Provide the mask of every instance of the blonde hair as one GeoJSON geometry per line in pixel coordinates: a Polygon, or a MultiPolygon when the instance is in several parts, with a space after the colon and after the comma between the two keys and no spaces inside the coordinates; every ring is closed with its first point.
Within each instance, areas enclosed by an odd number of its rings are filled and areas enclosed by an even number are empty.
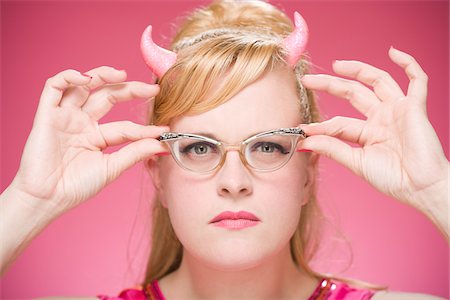
{"type": "MultiPolygon", "coordinates": [[[[245,87],[255,81],[266,73],[278,67],[286,67],[286,53],[279,42],[293,30],[293,24],[285,14],[270,4],[260,1],[216,1],[207,7],[196,10],[191,14],[180,28],[173,41],[172,48],[177,54],[177,61],[159,80],[160,92],[156,97],[150,123],[157,125],[168,125],[177,117],[192,114],[198,114],[212,109],[225,102],[245,87]]],[[[182,257],[182,246],[171,225],[167,209],[156,199],[153,210],[152,248],[143,285],[159,279],[176,270],[180,265],[182,257]]],[[[317,273],[310,268],[309,264],[317,250],[319,243],[319,225],[322,215],[316,200],[316,189],[313,185],[309,200],[303,207],[298,227],[290,241],[290,248],[293,261],[305,271],[316,278],[329,277],[317,273]]],[[[300,83],[300,77],[309,71],[309,61],[304,55],[296,65],[295,70],[300,114],[304,123],[320,121],[320,116],[313,92],[304,88],[300,83]]]]}

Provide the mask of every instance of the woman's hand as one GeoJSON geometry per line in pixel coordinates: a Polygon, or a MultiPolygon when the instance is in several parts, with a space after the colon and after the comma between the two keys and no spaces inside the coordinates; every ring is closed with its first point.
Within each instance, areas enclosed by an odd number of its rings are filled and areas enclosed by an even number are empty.
{"type": "Polygon", "coordinates": [[[42,207],[41,204],[59,214],[76,206],[94,195],[134,164],[156,153],[166,151],[163,145],[155,138],[168,129],[163,127],[145,126],[126,121],[108,123],[99,125],[98,120],[108,113],[116,103],[136,98],[153,98],[159,91],[159,86],[138,82],[125,82],[126,73],[109,67],[100,67],[83,74],[74,70],[66,70],[47,80],[43,90],[33,126],[23,152],[19,170],[10,187],[33,200],[29,205],[42,207]],[[107,147],[121,144],[131,142],[116,152],[109,154],[102,153],[107,147]]]}
{"type": "Polygon", "coordinates": [[[427,86],[427,76],[412,56],[391,47],[389,54],[392,61],[404,69],[410,80],[408,91],[406,95],[388,73],[367,64],[356,61],[337,61],[332,65],[336,73],[359,81],[349,80],[327,75],[305,75],[302,80],[304,86],[311,89],[325,91],[333,95],[349,100],[352,105],[365,116],[366,120],[341,117],[336,117],[321,123],[311,124],[300,126],[310,136],[302,142],[301,147],[322,154],[335,160],[362,177],[380,191],[425,212],[433,207],[448,208],[447,198],[449,164],[435,131],[427,118],[426,108],[427,86]],[[352,147],[345,142],[355,143],[361,147],[352,147]],[[373,90],[365,86],[371,86],[373,90]]]}

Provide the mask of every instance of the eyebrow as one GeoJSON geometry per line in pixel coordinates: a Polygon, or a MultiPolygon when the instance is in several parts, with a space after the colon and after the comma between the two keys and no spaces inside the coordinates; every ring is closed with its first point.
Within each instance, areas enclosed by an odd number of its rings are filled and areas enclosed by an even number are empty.
{"type": "Polygon", "coordinates": [[[202,136],[206,137],[219,141],[219,140],[215,135],[211,133],[201,132],[191,132],[191,134],[199,135],[202,136]]]}
{"type": "MultiPolygon", "coordinates": [[[[188,133],[198,135],[213,139],[220,142],[226,142],[222,140],[221,140],[214,135],[213,133],[203,132],[190,132],[188,133]]],[[[254,132],[249,135],[242,140],[245,140],[258,134],[262,132],[263,132],[271,130],[276,130],[280,128],[292,128],[297,126],[292,126],[290,127],[279,127],[262,131],[254,132]]]]}
{"type": "MultiPolygon", "coordinates": [[[[191,132],[191,134],[194,134],[210,138],[220,142],[226,142],[222,140],[221,140],[214,135],[213,133],[201,132],[191,132]]],[[[257,132],[249,135],[245,138],[242,140],[245,140],[261,132],[257,132]]]]}

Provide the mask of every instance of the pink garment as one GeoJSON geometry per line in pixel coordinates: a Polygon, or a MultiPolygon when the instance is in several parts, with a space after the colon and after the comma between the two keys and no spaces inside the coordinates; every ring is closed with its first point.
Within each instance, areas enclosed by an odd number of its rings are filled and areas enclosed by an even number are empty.
{"type": "Polygon", "coordinates": [[[374,294],[374,291],[366,289],[358,289],[350,286],[345,283],[339,282],[333,280],[327,279],[322,279],[315,291],[309,298],[308,300],[367,300],[371,299],[374,294]]]}
{"type": "MultiPolygon", "coordinates": [[[[310,296],[308,300],[367,300],[371,299],[374,294],[373,291],[365,289],[359,289],[351,287],[345,283],[327,279],[322,279],[312,295],[310,296]]],[[[166,300],[159,287],[157,279],[155,280],[144,289],[140,287],[136,289],[126,289],[121,292],[118,297],[110,297],[103,295],[96,296],[101,300],[166,300]]]]}

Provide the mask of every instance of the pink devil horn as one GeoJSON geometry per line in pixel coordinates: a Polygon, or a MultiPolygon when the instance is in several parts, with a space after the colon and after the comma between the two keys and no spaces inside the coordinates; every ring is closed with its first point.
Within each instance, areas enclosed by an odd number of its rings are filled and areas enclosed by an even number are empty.
{"type": "Polygon", "coordinates": [[[152,27],[150,24],[145,30],[141,38],[141,51],[144,59],[146,63],[153,72],[160,78],[164,75],[167,70],[175,63],[177,57],[176,53],[173,52],[160,47],[153,42],[152,37],[152,27]]]}
{"type": "Polygon", "coordinates": [[[297,12],[294,13],[295,23],[295,28],[293,32],[283,40],[283,46],[288,52],[287,62],[293,69],[298,61],[306,46],[308,39],[308,28],[306,22],[301,15],[297,12]]]}

